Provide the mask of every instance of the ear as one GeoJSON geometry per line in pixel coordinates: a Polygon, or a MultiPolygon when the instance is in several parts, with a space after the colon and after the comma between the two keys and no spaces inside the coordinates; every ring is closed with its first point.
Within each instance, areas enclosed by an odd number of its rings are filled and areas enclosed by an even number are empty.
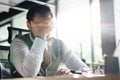
{"type": "Polygon", "coordinates": [[[31,29],[31,25],[29,21],[26,21],[27,26],[30,31],[31,29]]]}

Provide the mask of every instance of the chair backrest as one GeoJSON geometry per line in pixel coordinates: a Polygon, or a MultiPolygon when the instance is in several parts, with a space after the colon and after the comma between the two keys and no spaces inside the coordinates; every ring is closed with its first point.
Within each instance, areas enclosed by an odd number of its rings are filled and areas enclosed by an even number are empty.
{"type": "Polygon", "coordinates": [[[0,79],[11,78],[11,76],[10,65],[7,59],[0,59],[0,79]]]}
{"type": "Polygon", "coordinates": [[[13,38],[17,35],[19,36],[23,35],[24,32],[31,32],[28,30],[19,28],[11,27],[6,28],[8,29],[8,43],[11,43],[13,38]],[[13,35],[13,31],[16,31],[18,33],[16,34],[14,33],[13,35]]]}

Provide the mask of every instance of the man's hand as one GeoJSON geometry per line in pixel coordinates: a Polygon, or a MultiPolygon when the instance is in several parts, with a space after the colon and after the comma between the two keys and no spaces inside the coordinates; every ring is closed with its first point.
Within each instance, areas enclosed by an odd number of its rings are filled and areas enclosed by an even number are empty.
{"type": "Polygon", "coordinates": [[[47,20],[42,22],[36,23],[38,22],[31,22],[31,28],[32,32],[35,36],[39,36],[45,39],[47,39],[49,37],[51,30],[52,32],[53,25],[53,21],[52,23],[51,19],[49,19],[47,20]]]}
{"type": "Polygon", "coordinates": [[[69,70],[65,69],[61,69],[57,71],[56,74],[57,75],[67,75],[72,74],[69,70]]]}

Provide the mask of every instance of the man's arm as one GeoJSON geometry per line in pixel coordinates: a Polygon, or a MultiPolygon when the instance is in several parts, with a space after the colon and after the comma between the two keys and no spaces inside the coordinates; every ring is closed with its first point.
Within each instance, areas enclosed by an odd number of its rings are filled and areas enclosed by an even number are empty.
{"type": "Polygon", "coordinates": [[[40,69],[41,63],[43,59],[43,56],[44,50],[47,45],[46,41],[40,38],[38,38],[36,37],[30,50],[28,48],[24,42],[25,41],[23,41],[19,39],[17,39],[13,40],[13,41],[10,48],[10,59],[13,64],[19,73],[24,77],[32,77],[37,75],[40,69]]]}
{"type": "Polygon", "coordinates": [[[85,71],[89,69],[89,68],[78,56],[64,45],[64,43],[62,43],[62,51],[63,49],[62,53],[63,51],[62,62],[65,63],[68,68],[72,70],[80,70],[85,71]]]}

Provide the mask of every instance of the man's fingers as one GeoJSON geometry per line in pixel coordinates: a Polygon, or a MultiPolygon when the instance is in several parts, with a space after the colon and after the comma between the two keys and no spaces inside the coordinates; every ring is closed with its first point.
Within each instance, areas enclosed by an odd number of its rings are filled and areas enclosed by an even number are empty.
{"type": "Polygon", "coordinates": [[[57,71],[56,75],[67,75],[71,72],[69,70],[65,69],[61,69],[57,71]]]}

